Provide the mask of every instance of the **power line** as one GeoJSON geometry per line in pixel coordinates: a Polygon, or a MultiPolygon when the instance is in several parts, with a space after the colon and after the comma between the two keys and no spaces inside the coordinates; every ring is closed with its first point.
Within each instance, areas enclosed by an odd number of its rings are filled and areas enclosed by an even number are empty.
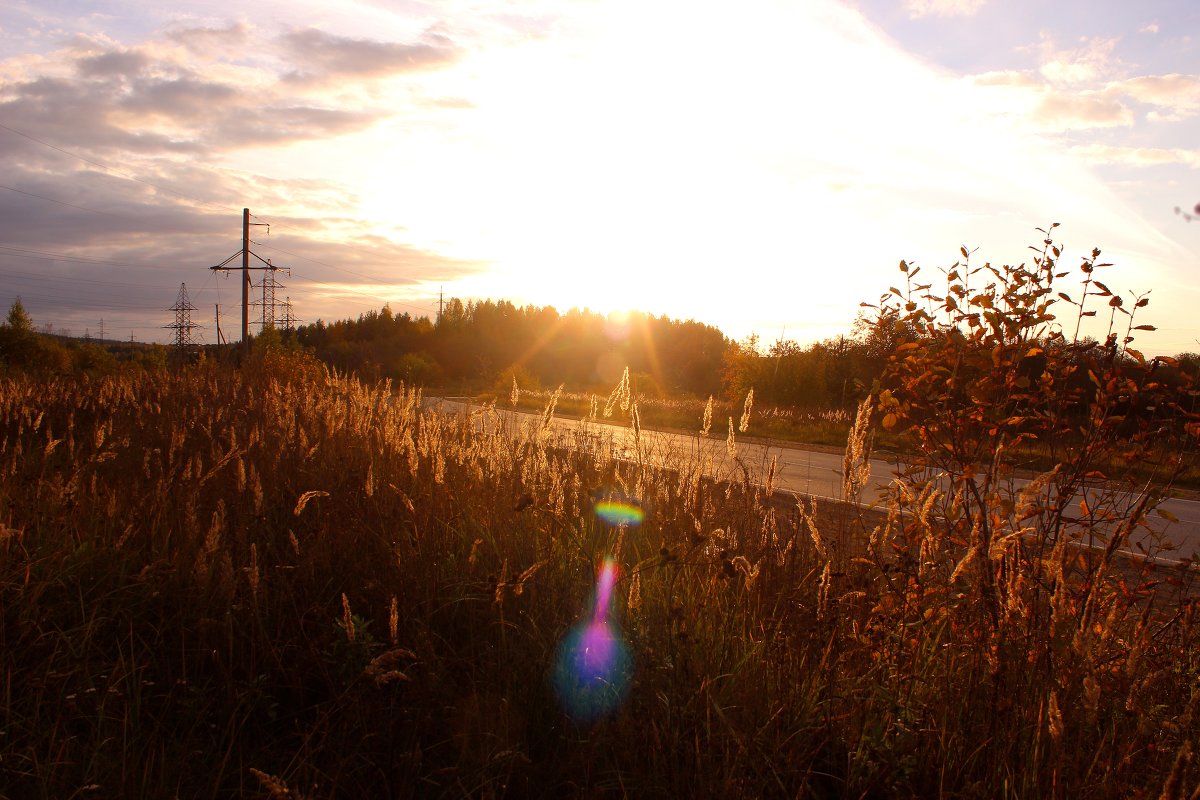
{"type": "Polygon", "coordinates": [[[53,276],[10,270],[0,270],[0,275],[27,280],[58,283],[65,281],[102,286],[125,288],[164,288],[169,288],[164,286],[155,286],[143,283],[127,283],[115,281],[105,281],[80,278],[73,276],[53,276]]]}
{"type": "MultiPolygon", "coordinates": [[[[162,306],[123,305],[94,302],[70,303],[69,310],[101,310],[158,312],[162,310],[162,306]]],[[[58,307],[63,301],[62,295],[49,295],[37,293],[21,292],[13,292],[11,296],[15,297],[19,294],[23,300],[54,307],[58,307]]]]}
{"type": "Polygon", "coordinates": [[[36,260],[51,261],[142,268],[159,268],[159,265],[129,263],[54,252],[16,246],[0,242],[0,254],[36,260]]]}
{"type": "Polygon", "coordinates": [[[125,217],[94,209],[58,200],[30,192],[5,185],[0,185],[0,189],[5,189],[20,194],[40,199],[49,202],[64,206],[119,219],[125,219],[125,217]]]}

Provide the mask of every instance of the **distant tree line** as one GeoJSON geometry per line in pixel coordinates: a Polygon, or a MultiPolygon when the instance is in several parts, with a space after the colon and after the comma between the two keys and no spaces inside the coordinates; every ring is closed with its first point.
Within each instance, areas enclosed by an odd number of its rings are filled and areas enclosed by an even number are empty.
{"type": "Polygon", "coordinates": [[[49,376],[84,373],[95,375],[111,374],[124,369],[166,368],[168,361],[168,349],[160,345],[134,345],[92,342],[37,332],[20,298],[16,298],[0,327],[0,375],[10,372],[21,372],[49,376]]]}
{"type": "Polygon", "coordinates": [[[626,366],[641,378],[640,391],[703,395],[720,393],[724,362],[731,344],[717,328],[692,320],[682,321],[638,313],[619,319],[576,308],[562,314],[552,307],[517,306],[507,301],[464,302],[452,298],[438,320],[393,313],[388,306],[350,320],[301,326],[295,333],[297,342],[331,365],[373,379],[386,378],[427,385],[486,386],[515,375],[523,386],[565,384],[576,387],[602,386],[614,382],[626,366]]]}
{"type": "MultiPolygon", "coordinates": [[[[920,335],[897,316],[859,320],[847,334],[804,345],[783,338],[766,345],[756,336],[732,341],[714,326],[636,312],[620,319],[577,308],[561,314],[552,307],[518,306],[505,300],[469,302],[451,299],[438,320],[395,313],[388,307],[329,324],[321,320],[284,333],[284,340],[303,347],[334,368],[371,380],[386,378],[427,386],[481,389],[507,386],[515,375],[523,389],[564,384],[575,389],[608,389],[627,365],[641,394],[741,397],[752,387],[759,404],[813,408],[852,408],[871,391],[891,355],[902,343],[920,342],[920,335]]],[[[1200,377],[1200,354],[1184,353],[1163,363],[1161,380],[1170,383],[1184,373],[1200,377]]],[[[1085,360],[1111,357],[1103,343],[1093,342],[1071,357],[1085,360]]],[[[1031,381],[1038,379],[1037,357],[1027,365],[1031,381]]],[[[1087,369],[1081,369],[1076,380],[1087,381],[1087,369]]]]}
{"type": "MultiPolygon", "coordinates": [[[[804,345],[782,338],[766,345],[756,336],[732,341],[714,326],[636,312],[620,319],[577,308],[562,314],[552,307],[518,306],[505,300],[469,302],[451,299],[438,320],[395,313],[388,307],[329,324],[323,320],[291,330],[269,330],[255,338],[255,351],[281,347],[306,350],[334,368],[370,380],[388,379],[441,389],[507,390],[514,376],[523,389],[558,386],[609,391],[627,366],[641,396],[717,396],[736,401],[753,387],[758,404],[808,408],[852,408],[870,393],[898,345],[921,342],[921,336],[897,315],[858,321],[847,334],[804,345]]],[[[99,344],[39,333],[18,298],[0,326],[0,372],[29,371],[49,375],[83,372],[102,374],[128,368],[167,368],[170,350],[160,345],[99,344]]],[[[1090,395],[1087,363],[1120,356],[1110,344],[1087,340],[1068,355],[1082,364],[1074,374],[1085,401],[1090,395]]],[[[1183,353],[1161,363],[1159,381],[1183,387],[1186,375],[1200,380],[1200,353],[1183,353]]],[[[1030,381],[1037,381],[1043,363],[1062,343],[1046,342],[1044,355],[1030,357],[1024,368],[1030,381]]],[[[1182,407],[1198,411],[1200,397],[1187,397],[1182,407]]]]}

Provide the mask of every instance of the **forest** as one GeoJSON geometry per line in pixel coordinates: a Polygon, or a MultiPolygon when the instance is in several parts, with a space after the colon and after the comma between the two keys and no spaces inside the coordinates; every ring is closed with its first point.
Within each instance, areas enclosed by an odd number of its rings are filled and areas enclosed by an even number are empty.
{"type": "Polygon", "coordinates": [[[328,324],[322,320],[281,334],[284,342],[293,341],[333,367],[372,380],[388,378],[410,384],[480,390],[495,386],[507,387],[514,376],[523,390],[563,384],[572,389],[586,390],[612,387],[626,366],[641,397],[704,397],[710,395],[740,398],[752,387],[763,404],[812,408],[853,408],[865,395],[897,337],[861,320],[850,334],[805,345],[781,339],[766,346],[756,334],[735,342],[711,325],[637,312],[617,317],[574,308],[562,314],[552,307],[517,306],[507,301],[470,301],[450,300],[439,320],[394,313],[387,307],[328,324]]]}
{"type": "MultiPolygon", "coordinates": [[[[564,385],[570,390],[607,392],[628,366],[637,395],[644,398],[702,398],[713,395],[734,403],[754,389],[756,402],[775,407],[852,410],[869,393],[895,347],[920,339],[920,333],[894,309],[881,315],[859,317],[847,334],[807,344],[781,339],[766,344],[756,335],[733,341],[712,325],[637,312],[617,317],[574,308],[562,314],[552,307],[517,306],[507,301],[463,301],[451,299],[439,320],[393,313],[389,306],[330,324],[322,321],[280,333],[280,341],[304,348],[334,368],[368,380],[390,379],[408,384],[475,393],[495,388],[506,394],[514,376],[522,390],[564,385]]],[[[1184,353],[1162,360],[1160,374],[1166,383],[1178,383],[1181,375],[1200,376],[1200,353],[1184,353]]],[[[1103,359],[1111,351],[1115,357],[1131,358],[1115,344],[1085,337],[1072,346],[1073,359],[1103,359]]],[[[1031,358],[1025,369],[1034,376],[1050,355],[1031,358]]],[[[1047,339],[1048,352],[1067,345],[1047,339]]],[[[1087,382],[1085,369],[1076,380],[1087,382]]]]}

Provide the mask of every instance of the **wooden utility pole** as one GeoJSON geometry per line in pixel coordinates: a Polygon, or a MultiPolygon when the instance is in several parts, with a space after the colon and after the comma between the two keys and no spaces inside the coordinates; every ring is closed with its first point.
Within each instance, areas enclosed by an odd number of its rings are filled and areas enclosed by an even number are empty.
{"type": "Polygon", "coordinates": [[[270,228],[267,223],[250,223],[250,210],[244,207],[242,221],[242,246],[239,252],[228,258],[220,264],[210,268],[215,271],[231,271],[236,268],[229,266],[240,254],[241,258],[242,288],[242,345],[245,352],[249,351],[250,344],[248,310],[249,306],[250,270],[274,270],[279,269],[250,250],[250,242],[249,231],[251,225],[259,225],[270,228]],[[250,266],[250,260],[251,255],[265,266],[250,266]]]}
{"type": "Polygon", "coordinates": [[[248,208],[244,208],[242,226],[242,248],[241,252],[242,270],[242,341],[244,350],[249,348],[248,307],[248,301],[250,284],[249,267],[249,239],[250,213],[248,208]]]}

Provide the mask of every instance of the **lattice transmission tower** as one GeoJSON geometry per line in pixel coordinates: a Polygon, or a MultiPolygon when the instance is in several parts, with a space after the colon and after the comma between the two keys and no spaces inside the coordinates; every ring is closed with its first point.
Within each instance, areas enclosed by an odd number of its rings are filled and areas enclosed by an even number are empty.
{"type": "Polygon", "coordinates": [[[192,321],[191,316],[192,312],[198,310],[189,300],[185,283],[181,283],[180,290],[174,305],[167,310],[175,312],[175,323],[163,327],[174,330],[173,340],[172,344],[177,354],[189,353],[197,348],[198,344],[193,335],[193,331],[200,326],[192,321]]]}
{"type": "Polygon", "coordinates": [[[260,329],[287,327],[285,320],[285,314],[281,304],[276,300],[278,291],[286,287],[276,277],[277,272],[283,269],[290,278],[290,270],[277,267],[269,262],[265,270],[259,286],[261,290],[261,301],[256,301],[253,305],[261,305],[260,329]]]}
{"type": "Polygon", "coordinates": [[[295,316],[292,303],[288,295],[282,304],[283,310],[280,320],[285,330],[293,330],[301,320],[295,316]]]}

